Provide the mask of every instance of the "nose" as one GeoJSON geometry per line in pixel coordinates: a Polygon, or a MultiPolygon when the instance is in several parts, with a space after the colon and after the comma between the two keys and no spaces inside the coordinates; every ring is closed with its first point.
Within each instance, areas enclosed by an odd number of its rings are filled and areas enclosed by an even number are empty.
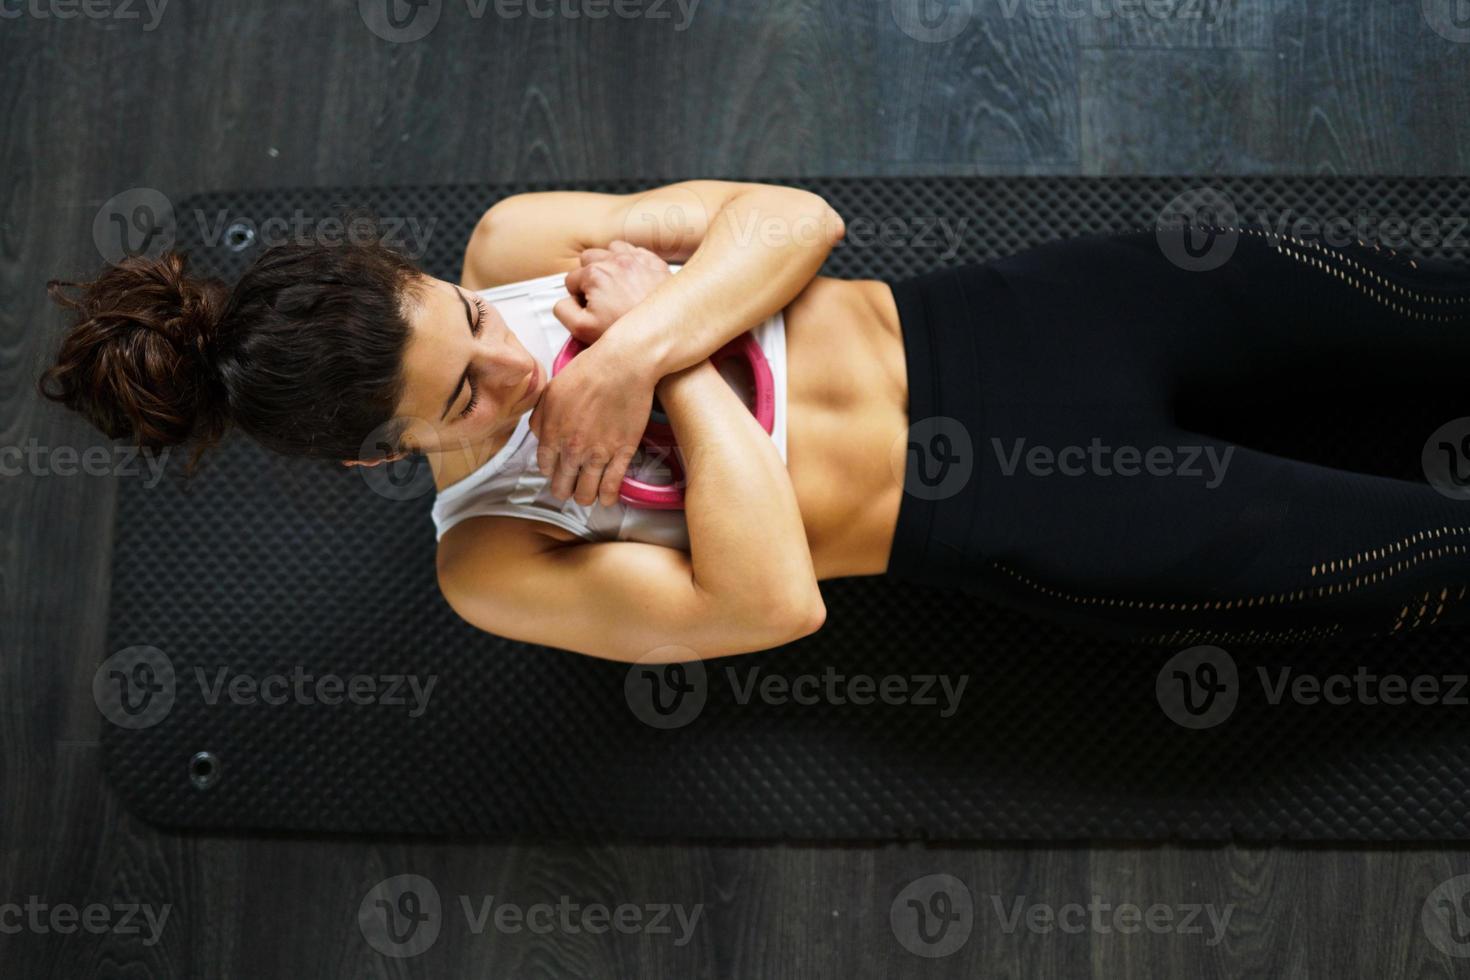
{"type": "Polygon", "coordinates": [[[484,376],[490,379],[495,386],[509,388],[519,385],[534,367],[535,359],[508,329],[503,336],[483,346],[478,356],[484,376]]]}

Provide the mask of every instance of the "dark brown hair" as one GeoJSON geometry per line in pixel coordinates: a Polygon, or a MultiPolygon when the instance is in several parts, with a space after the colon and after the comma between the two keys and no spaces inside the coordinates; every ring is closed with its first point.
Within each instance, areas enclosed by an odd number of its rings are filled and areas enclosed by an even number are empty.
{"type": "MultiPolygon", "coordinates": [[[[193,441],[199,451],[217,442],[232,424],[272,450],[293,455],[357,460],[368,435],[391,421],[403,388],[403,355],[411,332],[405,311],[415,299],[418,271],[408,259],[382,244],[295,244],[273,247],[260,255],[232,290],[216,280],[187,277],[185,258],[177,253],[127,258],[88,283],[51,281],[47,288],[53,299],[76,314],[55,362],[39,379],[42,394],[83,414],[109,437],[131,439],[150,450],[193,441]]],[[[401,433],[394,431],[384,437],[393,445],[401,433]]]]}

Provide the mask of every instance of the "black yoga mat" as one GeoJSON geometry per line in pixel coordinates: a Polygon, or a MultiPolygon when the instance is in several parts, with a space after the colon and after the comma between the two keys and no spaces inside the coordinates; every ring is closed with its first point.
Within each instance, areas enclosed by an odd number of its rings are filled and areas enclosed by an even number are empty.
{"type": "MultiPolygon", "coordinates": [[[[107,651],[96,681],[106,769],[127,806],[147,820],[172,827],[465,835],[789,839],[1177,839],[1426,840],[1470,837],[1470,731],[1464,634],[1430,629],[1387,640],[1198,652],[1095,640],[954,594],[865,579],[824,583],[830,616],[822,632],[781,650],[656,672],[502,640],[461,624],[437,594],[427,468],[370,475],[325,464],[274,458],[235,437],[186,485],[178,452],[161,481],[145,467],[120,481],[107,651]]],[[[825,269],[828,275],[898,277],[1080,233],[1154,227],[1180,192],[1272,223],[1304,217],[1342,221],[1408,251],[1459,259],[1465,251],[1470,182],[1462,179],[1088,178],[811,179],[790,181],[822,192],[846,217],[850,236],[825,269]]],[[[475,218],[496,199],[532,187],[498,185],[212,192],[179,203],[167,228],[200,271],[233,279],[263,246],[286,238],[343,236],[342,208],[369,207],[431,274],[453,279],[475,218]]],[[[1412,442],[1387,440],[1388,465],[1412,477],[1428,427],[1412,442]]],[[[583,184],[587,189],[625,191],[663,181],[583,184]]]]}

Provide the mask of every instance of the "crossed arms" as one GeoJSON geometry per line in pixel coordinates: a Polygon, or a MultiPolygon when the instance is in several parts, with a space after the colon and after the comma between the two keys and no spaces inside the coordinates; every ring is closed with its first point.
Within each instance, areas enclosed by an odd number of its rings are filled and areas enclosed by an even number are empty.
{"type": "Polygon", "coordinates": [[[476,518],[457,525],[439,543],[439,579],[444,596],[466,621],[500,635],[620,660],[648,662],[698,659],[770,648],[816,630],[826,617],[790,478],[773,443],[706,359],[715,349],[790,303],[812,278],[843,231],[841,219],[818,197],[798,189],[699,180],[624,196],[561,192],[517,196],[498,203],[482,217],[466,252],[463,282],[470,290],[566,271],[571,298],[555,311],[570,331],[593,345],[553,379],[531,419],[540,443],[537,462],[556,496],[613,502],[656,390],[683,450],[686,472],[685,513],[691,544],[690,553],[634,542],[567,543],[515,518],[476,518]],[[685,263],[678,277],[658,268],[668,260],[685,263]]]}

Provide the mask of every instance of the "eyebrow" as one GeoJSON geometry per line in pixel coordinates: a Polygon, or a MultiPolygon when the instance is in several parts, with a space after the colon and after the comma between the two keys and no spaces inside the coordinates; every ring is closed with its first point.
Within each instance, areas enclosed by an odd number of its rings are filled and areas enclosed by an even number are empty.
{"type": "MultiPolygon", "coordinates": [[[[440,418],[442,422],[446,417],[468,382],[470,370],[468,365],[446,403],[440,418]]],[[[468,327],[473,335],[474,329],[474,318],[468,302],[465,298],[462,290],[456,287],[456,294],[459,298],[464,308],[468,327]]]]}

